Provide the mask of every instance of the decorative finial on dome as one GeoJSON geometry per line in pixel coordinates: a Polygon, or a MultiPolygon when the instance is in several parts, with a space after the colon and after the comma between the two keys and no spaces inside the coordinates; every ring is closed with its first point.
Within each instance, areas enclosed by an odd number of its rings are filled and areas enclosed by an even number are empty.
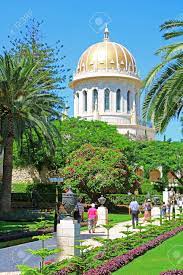
{"type": "Polygon", "coordinates": [[[107,23],[106,23],[104,31],[104,41],[108,41],[109,39],[109,31],[107,23]]]}

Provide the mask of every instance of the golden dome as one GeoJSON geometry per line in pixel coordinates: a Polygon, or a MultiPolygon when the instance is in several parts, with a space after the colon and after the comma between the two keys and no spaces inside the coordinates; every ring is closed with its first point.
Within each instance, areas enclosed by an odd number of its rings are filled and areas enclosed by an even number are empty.
{"type": "Polygon", "coordinates": [[[78,74],[84,72],[89,72],[105,70],[110,70],[127,71],[130,73],[136,73],[136,65],[135,60],[131,53],[122,45],[114,42],[109,41],[109,36],[108,38],[109,33],[108,28],[105,28],[104,36],[104,40],[103,42],[97,43],[89,47],[82,55],[79,60],[76,74],[78,74]]]}
{"type": "Polygon", "coordinates": [[[109,41],[109,31],[107,26],[104,31],[104,41],[95,44],[90,46],[81,56],[79,60],[75,75],[74,76],[71,85],[73,88],[73,84],[82,79],[98,77],[113,77],[111,76],[120,77],[126,77],[135,79],[138,83],[140,80],[138,77],[135,59],[129,51],[123,45],[113,42],[109,41]]]}

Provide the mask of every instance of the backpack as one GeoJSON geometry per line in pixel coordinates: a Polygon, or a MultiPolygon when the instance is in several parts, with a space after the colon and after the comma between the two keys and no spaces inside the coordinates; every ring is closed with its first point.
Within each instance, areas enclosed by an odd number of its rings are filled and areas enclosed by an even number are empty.
{"type": "Polygon", "coordinates": [[[147,207],[147,211],[151,211],[151,206],[148,202],[147,207]]]}
{"type": "Polygon", "coordinates": [[[78,206],[76,206],[74,210],[73,216],[74,218],[74,220],[78,220],[81,216],[80,215],[78,206]]]}

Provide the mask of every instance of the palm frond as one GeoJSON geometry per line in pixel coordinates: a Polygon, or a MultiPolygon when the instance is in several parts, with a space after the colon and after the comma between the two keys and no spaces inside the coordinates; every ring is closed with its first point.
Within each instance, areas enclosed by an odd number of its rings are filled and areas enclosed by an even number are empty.
{"type": "Polygon", "coordinates": [[[160,28],[161,32],[163,30],[174,28],[181,27],[183,27],[183,21],[181,20],[167,20],[169,21],[165,21],[161,26],[160,24],[160,28]]]}
{"type": "Polygon", "coordinates": [[[163,37],[167,40],[173,38],[179,37],[183,35],[183,30],[179,30],[181,31],[176,31],[168,32],[164,34],[163,33],[163,37]]]}

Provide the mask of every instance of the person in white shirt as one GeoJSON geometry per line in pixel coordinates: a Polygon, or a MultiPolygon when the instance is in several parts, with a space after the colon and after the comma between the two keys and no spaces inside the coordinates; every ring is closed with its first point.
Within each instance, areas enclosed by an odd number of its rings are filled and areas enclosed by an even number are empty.
{"type": "Polygon", "coordinates": [[[182,196],[177,200],[177,204],[179,208],[180,214],[182,214],[183,202],[183,197],[182,196]]]}
{"type": "Polygon", "coordinates": [[[135,198],[133,198],[129,206],[129,214],[131,214],[132,220],[132,224],[133,228],[138,225],[138,221],[139,209],[139,205],[137,201],[136,202],[135,198]]]}

